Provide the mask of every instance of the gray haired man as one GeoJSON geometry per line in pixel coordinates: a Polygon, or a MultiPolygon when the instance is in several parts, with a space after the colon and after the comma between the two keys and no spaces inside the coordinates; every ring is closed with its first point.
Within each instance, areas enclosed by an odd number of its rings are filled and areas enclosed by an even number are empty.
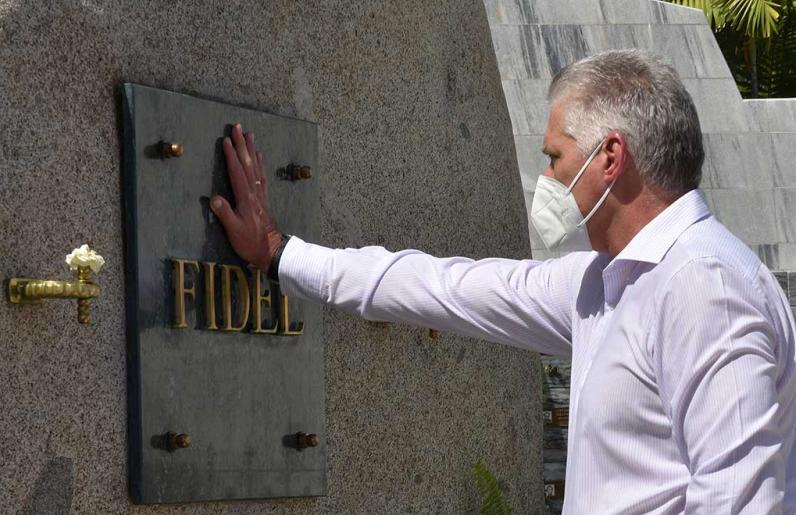
{"type": "Polygon", "coordinates": [[[543,150],[551,162],[537,184],[530,218],[547,247],[572,251],[564,257],[545,261],[497,259],[436,258],[412,249],[394,253],[380,247],[330,249],[281,234],[268,208],[262,156],[255,149],[253,137],[237,126],[223,144],[237,204],[235,210],[220,196],[211,203],[238,254],[279,281],[282,291],[298,298],[326,303],[372,319],[418,324],[573,359],[565,513],[796,513],[794,321],[786,300],[775,279],[755,255],[712,216],[698,187],[704,155],[696,108],[675,72],[655,56],[630,49],[599,54],[572,64],[557,74],[550,88],[551,109],[543,150]]]}

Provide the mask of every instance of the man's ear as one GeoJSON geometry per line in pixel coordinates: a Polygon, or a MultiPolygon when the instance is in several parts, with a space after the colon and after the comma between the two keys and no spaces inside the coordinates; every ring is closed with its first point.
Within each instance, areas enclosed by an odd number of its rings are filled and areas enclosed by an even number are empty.
{"type": "Polygon", "coordinates": [[[617,131],[610,131],[606,137],[603,147],[606,157],[603,167],[603,176],[606,184],[612,184],[624,171],[629,157],[628,154],[627,144],[623,134],[617,131]]]}

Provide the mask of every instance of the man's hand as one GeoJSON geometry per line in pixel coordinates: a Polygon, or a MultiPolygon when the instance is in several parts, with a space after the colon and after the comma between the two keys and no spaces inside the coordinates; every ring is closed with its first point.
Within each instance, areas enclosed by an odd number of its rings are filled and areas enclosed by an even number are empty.
{"type": "Polygon", "coordinates": [[[232,137],[224,137],[223,148],[226,160],[228,173],[236,203],[234,211],[225,198],[217,195],[212,198],[210,204],[214,213],[221,221],[233,248],[240,257],[263,271],[268,269],[274,252],[280,243],[282,236],[267,205],[267,189],[262,154],[255,149],[253,133],[244,134],[240,124],[233,126],[232,137]]]}

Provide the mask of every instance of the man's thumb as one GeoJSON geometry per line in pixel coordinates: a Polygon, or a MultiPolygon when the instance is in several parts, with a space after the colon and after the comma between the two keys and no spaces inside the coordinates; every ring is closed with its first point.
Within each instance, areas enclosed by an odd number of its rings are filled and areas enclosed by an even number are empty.
{"type": "Polygon", "coordinates": [[[226,227],[232,222],[234,215],[231,207],[225,198],[217,195],[211,199],[210,206],[214,214],[221,220],[222,224],[226,227]]]}

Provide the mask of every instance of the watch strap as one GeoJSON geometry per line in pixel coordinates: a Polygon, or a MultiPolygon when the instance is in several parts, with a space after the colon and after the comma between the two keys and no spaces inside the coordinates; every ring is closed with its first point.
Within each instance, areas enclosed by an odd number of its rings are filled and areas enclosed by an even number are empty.
{"type": "Polygon", "coordinates": [[[265,276],[271,281],[278,283],[278,277],[279,263],[283,252],[291,236],[288,234],[282,233],[282,239],[273,256],[265,276]]]}

